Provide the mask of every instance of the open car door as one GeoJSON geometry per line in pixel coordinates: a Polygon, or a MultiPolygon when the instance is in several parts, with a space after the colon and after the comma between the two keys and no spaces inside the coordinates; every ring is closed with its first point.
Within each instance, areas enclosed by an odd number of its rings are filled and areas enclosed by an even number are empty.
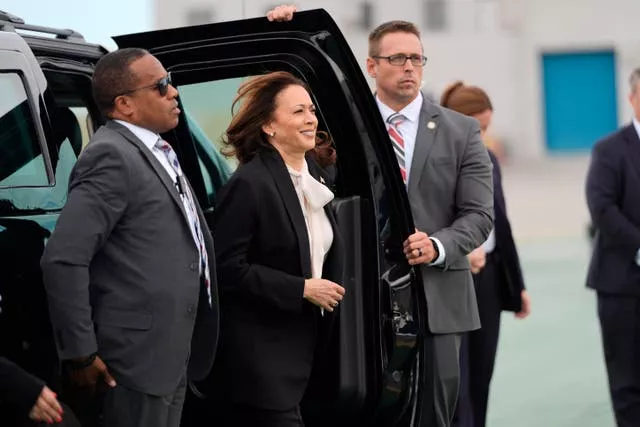
{"type": "MultiPolygon", "coordinates": [[[[172,74],[173,81],[180,94],[182,114],[180,125],[164,137],[172,143],[207,215],[213,214],[216,191],[226,182],[236,165],[220,154],[220,137],[229,123],[232,103],[239,85],[247,77],[272,71],[289,71],[308,83],[317,108],[320,129],[329,133],[335,144],[337,155],[334,209],[346,244],[347,270],[342,284],[347,290],[327,359],[315,362],[318,380],[311,382],[303,404],[306,425],[393,426],[417,426],[422,369],[418,357],[420,331],[424,329],[426,304],[420,279],[408,265],[402,252],[402,243],[414,229],[407,196],[395,157],[373,96],[347,43],[334,21],[324,10],[297,12],[292,22],[274,23],[262,18],[164,30],[114,37],[119,47],[142,47],[154,54],[172,74]]],[[[215,425],[215,413],[207,413],[207,383],[216,379],[192,385],[184,413],[183,426],[196,426],[201,413],[215,425]]]]}
{"type": "MultiPolygon", "coordinates": [[[[1,27],[14,25],[13,16],[0,12],[0,273],[0,356],[18,364],[27,372],[38,377],[54,389],[57,385],[58,359],[49,320],[47,302],[39,264],[46,240],[50,236],[66,187],[57,180],[56,166],[60,166],[57,151],[48,145],[54,140],[48,114],[51,105],[47,101],[48,83],[31,49],[19,34],[1,27]]],[[[8,400],[0,402],[1,425],[16,426],[23,421],[8,400]]]]}

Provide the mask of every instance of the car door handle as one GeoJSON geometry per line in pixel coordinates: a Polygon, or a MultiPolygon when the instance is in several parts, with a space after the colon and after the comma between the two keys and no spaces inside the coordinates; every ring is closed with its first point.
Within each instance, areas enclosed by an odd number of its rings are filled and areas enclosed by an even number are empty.
{"type": "Polygon", "coordinates": [[[415,289],[415,274],[413,269],[407,269],[407,264],[397,264],[383,274],[382,279],[388,292],[390,307],[390,317],[389,321],[391,329],[391,341],[387,341],[390,346],[387,360],[391,369],[398,369],[403,366],[412,358],[417,346],[419,328],[418,317],[416,313],[418,305],[416,300],[417,296],[415,289]]]}
{"type": "Polygon", "coordinates": [[[396,334],[417,334],[418,330],[418,326],[416,322],[415,309],[416,305],[415,294],[412,287],[414,276],[413,269],[409,270],[407,273],[399,275],[393,273],[404,267],[396,266],[387,271],[383,276],[383,280],[390,292],[390,296],[392,319],[392,325],[396,334]]]}
{"type": "Polygon", "coordinates": [[[390,277],[394,269],[399,268],[399,266],[395,266],[386,272],[383,276],[383,280],[385,280],[388,286],[392,289],[398,291],[404,290],[405,288],[410,286],[411,284],[412,275],[411,270],[405,274],[392,278],[390,277]]]}

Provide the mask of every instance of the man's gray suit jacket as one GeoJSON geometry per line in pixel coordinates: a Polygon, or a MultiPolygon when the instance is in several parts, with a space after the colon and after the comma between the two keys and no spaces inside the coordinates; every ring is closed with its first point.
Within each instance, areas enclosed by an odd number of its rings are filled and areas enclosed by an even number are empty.
{"type": "Polygon", "coordinates": [[[492,165],[486,149],[481,139],[479,125],[476,120],[439,106],[425,100],[421,109],[418,129],[408,184],[408,195],[416,227],[442,243],[446,255],[444,264],[437,266],[419,266],[425,289],[428,311],[428,324],[431,332],[440,334],[457,333],[478,329],[480,325],[476,297],[469,264],[466,255],[485,241],[493,227],[493,198],[492,165]]]}
{"type": "Polygon", "coordinates": [[[190,379],[201,379],[210,371],[217,343],[218,319],[215,261],[213,240],[199,208],[198,212],[210,263],[212,302],[210,307],[199,271],[199,256],[176,185],[150,150],[125,127],[115,122],[109,122],[98,130],[79,158],[71,174],[68,200],[60,216],[54,232],[48,242],[41,262],[55,336],[61,360],[98,353],[120,385],[151,395],[167,395],[174,391],[187,368],[190,379]]]}

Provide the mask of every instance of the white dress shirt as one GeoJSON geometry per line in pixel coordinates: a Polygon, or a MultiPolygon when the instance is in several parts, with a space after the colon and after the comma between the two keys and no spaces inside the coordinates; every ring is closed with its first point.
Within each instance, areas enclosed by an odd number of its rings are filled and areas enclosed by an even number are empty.
{"type": "Polygon", "coordinates": [[[490,254],[491,253],[495,250],[496,244],[495,232],[495,228],[493,229],[492,229],[486,241],[481,245],[483,248],[486,254],[490,254]]]}
{"type": "Polygon", "coordinates": [[[306,224],[309,240],[311,260],[312,278],[317,279],[322,277],[323,267],[325,259],[333,243],[333,231],[331,225],[323,207],[330,202],[334,197],[333,193],[325,186],[316,180],[309,174],[307,164],[305,160],[302,171],[299,172],[287,166],[290,175],[300,203],[306,224]]]}
{"type": "MultiPolygon", "coordinates": [[[[413,155],[415,150],[420,114],[423,103],[423,97],[421,91],[416,98],[401,110],[397,112],[406,118],[399,126],[400,131],[404,144],[405,166],[408,185],[410,179],[410,173],[413,155]]],[[[388,129],[387,119],[396,112],[391,108],[385,104],[376,96],[377,105],[388,129]]],[[[438,238],[429,238],[436,244],[439,254],[438,258],[428,265],[439,265],[443,264],[446,256],[444,247],[438,238]]]]}
{"type": "MultiPolygon", "coordinates": [[[[317,279],[321,278],[326,257],[331,248],[334,236],[331,224],[324,210],[324,206],[334,199],[334,195],[330,189],[313,178],[308,171],[308,166],[305,160],[302,170],[299,172],[287,166],[291,178],[303,213],[307,230],[310,247],[312,278],[317,279]]],[[[321,308],[321,314],[324,315],[324,309],[321,308]]]]}

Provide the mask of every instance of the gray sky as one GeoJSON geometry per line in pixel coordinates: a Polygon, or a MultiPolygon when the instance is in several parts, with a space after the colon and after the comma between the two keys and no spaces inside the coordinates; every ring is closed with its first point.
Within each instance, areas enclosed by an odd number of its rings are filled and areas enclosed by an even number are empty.
{"type": "Polygon", "coordinates": [[[87,41],[101,44],[111,50],[117,47],[110,37],[116,35],[144,31],[152,29],[152,20],[151,0],[108,0],[104,1],[90,0],[0,0],[0,9],[18,16],[29,24],[60,28],[70,28],[81,33],[87,41]]]}

